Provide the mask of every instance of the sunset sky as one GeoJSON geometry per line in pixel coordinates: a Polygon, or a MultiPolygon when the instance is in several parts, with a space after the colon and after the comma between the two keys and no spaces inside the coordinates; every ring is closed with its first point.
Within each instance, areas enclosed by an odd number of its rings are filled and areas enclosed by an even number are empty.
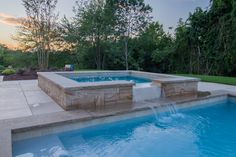
{"type": "MultiPolygon", "coordinates": [[[[158,20],[160,23],[164,25],[165,30],[169,30],[167,28],[171,26],[175,27],[180,17],[181,18],[185,19],[188,17],[189,13],[193,11],[197,6],[201,7],[205,10],[209,5],[209,0],[144,0],[146,1],[146,3],[150,4],[153,9],[153,13],[154,20],[158,20]]],[[[22,6],[21,1],[21,0],[0,0],[0,43],[6,44],[10,46],[15,46],[18,44],[11,38],[16,32],[16,26],[20,18],[25,17],[24,7],[22,6]]],[[[76,0],[58,0],[57,10],[59,13],[60,17],[63,17],[65,14],[68,18],[73,16],[72,8],[75,3],[76,0]]]]}

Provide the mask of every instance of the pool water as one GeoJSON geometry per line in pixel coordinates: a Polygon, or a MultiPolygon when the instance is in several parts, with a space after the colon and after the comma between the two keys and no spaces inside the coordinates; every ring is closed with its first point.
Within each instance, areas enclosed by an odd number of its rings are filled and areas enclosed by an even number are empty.
{"type": "Polygon", "coordinates": [[[70,78],[76,81],[81,83],[84,82],[93,82],[110,81],[130,81],[136,83],[147,83],[152,81],[149,79],[139,77],[129,76],[85,76],[87,77],[83,76],[79,76],[81,77],[76,77],[70,78]]]}
{"type": "Polygon", "coordinates": [[[43,156],[62,157],[68,156],[73,157],[236,157],[236,103],[228,102],[225,101],[208,107],[185,109],[173,114],[169,112],[158,114],[156,119],[154,115],[143,117],[107,124],[100,125],[69,132],[45,136],[19,141],[13,143],[13,155],[20,157],[24,156],[31,157],[39,157],[43,156]]]}

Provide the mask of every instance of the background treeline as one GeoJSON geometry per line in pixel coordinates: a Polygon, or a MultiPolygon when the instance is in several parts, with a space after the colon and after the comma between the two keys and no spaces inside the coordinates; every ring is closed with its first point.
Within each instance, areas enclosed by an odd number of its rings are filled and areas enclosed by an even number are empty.
{"type": "MultiPolygon", "coordinates": [[[[200,8],[191,13],[186,21],[180,19],[178,25],[173,34],[170,34],[164,31],[162,25],[152,19],[150,15],[152,8],[141,0],[89,0],[87,1],[79,1],[75,4],[74,11],[75,15],[72,19],[63,18],[58,29],[62,38],[71,48],[65,52],[63,51],[50,53],[49,64],[49,68],[61,68],[66,64],[75,64],[78,69],[108,69],[112,70],[121,69],[128,69],[168,73],[187,73],[200,74],[223,75],[236,75],[236,1],[232,0],[212,0],[209,5],[208,9],[204,10],[200,8]]],[[[23,53],[10,50],[1,46],[0,53],[0,63],[4,66],[13,65],[13,67],[27,67],[31,66],[37,69],[37,56],[33,53],[23,53]]]]}
{"type": "MultiPolygon", "coordinates": [[[[16,70],[37,70],[38,68],[37,59],[37,55],[34,53],[23,52],[19,50],[13,50],[9,49],[5,46],[4,45],[0,45],[0,73],[5,69],[9,69],[8,67],[10,66],[14,68],[16,70]]],[[[49,70],[59,70],[63,68],[65,64],[73,63],[75,64],[77,63],[73,53],[67,52],[55,52],[50,54],[49,62],[50,64],[49,70]]]]}
{"type": "Polygon", "coordinates": [[[174,61],[172,70],[179,72],[184,72],[202,74],[225,75],[236,75],[236,0],[212,0],[210,5],[208,9],[204,11],[200,8],[197,8],[194,13],[191,14],[186,22],[180,22],[175,34],[175,42],[173,51],[172,56],[173,57],[172,61],[174,61]]]}

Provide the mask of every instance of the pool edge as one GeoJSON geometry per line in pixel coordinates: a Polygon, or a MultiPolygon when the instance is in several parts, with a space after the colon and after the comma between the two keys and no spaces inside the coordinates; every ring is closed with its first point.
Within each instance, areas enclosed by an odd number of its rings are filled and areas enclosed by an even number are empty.
{"type": "MultiPolygon", "coordinates": [[[[89,121],[95,119],[111,117],[118,116],[122,116],[125,114],[135,113],[140,111],[144,111],[147,110],[147,106],[146,108],[142,107],[144,108],[137,108],[134,110],[127,112],[117,112],[106,114],[94,115],[86,111],[82,111],[80,110],[76,112],[74,111],[65,111],[45,116],[45,115],[26,117],[14,119],[0,121],[0,125],[2,126],[0,132],[0,140],[2,141],[0,144],[0,156],[8,157],[12,156],[12,137],[14,133],[35,129],[41,129],[44,127],[49,127],[47,126],[54,127],[60,125],[63,123],[65,124],[72,123],[79,123],[83,121],[89,121]],[[62,119],[58,119],[59,116],[62,119]],[[80,114],[82,115],[77,115],[80,114]]],[[[199,98],[183,101],[184,100],[177,102],[177,105],[192,103],[192,105],[201,102],[202,105],[207,102],[213,101],[217,101],[225,99],[232,98],[230,97],[236,98],[236,93],[231,93],[225,91],[221,91],[214,93],[211,95],[203,98],[199,98]]]]}

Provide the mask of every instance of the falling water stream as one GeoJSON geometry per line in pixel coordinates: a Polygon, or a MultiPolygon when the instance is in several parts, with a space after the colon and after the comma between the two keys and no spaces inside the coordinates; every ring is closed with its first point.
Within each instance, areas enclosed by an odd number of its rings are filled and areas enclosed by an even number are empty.
{"type": "Polygon", "coordinates": [[[156,111],[154,106],[148,106],[152,112],[154,116],[156,121],[158,121],[158,115],[157,111],[156,111]]]}
{"type": "Polygon", "coordinates": [[[154,116],[157,122],[160,120],[161,114],[159,111],[156,110],[158,109],[167,113],[167,116],[172,117],[170,116],[175,116],[175,117],[180,114],[178,111],[178,109],[176,107],[176,103],[169,103],[169,104],[161,106],[162,107],[148,106],[152,112],[152,113],[154,116]]]}

